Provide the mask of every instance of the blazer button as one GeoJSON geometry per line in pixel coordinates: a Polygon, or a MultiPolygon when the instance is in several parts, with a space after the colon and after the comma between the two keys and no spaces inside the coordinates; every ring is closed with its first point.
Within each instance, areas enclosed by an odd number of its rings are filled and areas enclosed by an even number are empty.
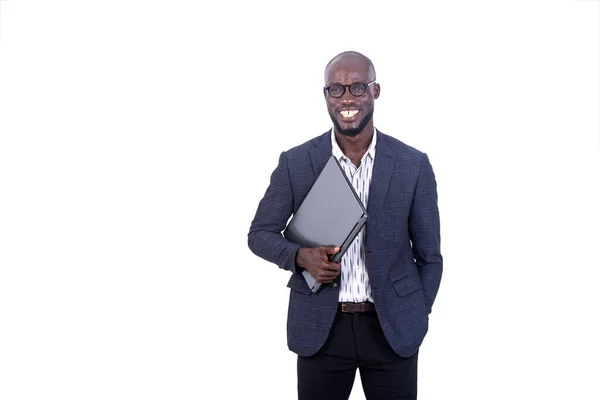
{"type": "Polygon", "coordinates": [[[336,282],[334,282],[332,286],[333,286],[333,289],[337,289],[337,285],[338,286],[336,282]]]}

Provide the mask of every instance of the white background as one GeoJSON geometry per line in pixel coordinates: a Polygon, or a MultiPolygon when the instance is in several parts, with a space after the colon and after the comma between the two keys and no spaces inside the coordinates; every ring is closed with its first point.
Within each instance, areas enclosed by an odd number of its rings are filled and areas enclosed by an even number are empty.
{"type": "MultiPolygon", "coordinates": [[[[256,1],[241,2],[164,1],[0,0],[0,399],[294,399],[296,394],[295,355],[286,349],[287,273],[250,253],[245,236],[280,152],[322,133],[331,126],[322,96],[323,68],[329,59],[343,50],[360,50],[374,61],[382,91],[375,111],[375,126],[428,154],[437,176],[442,228],[443,280],[420,356],[419,399],[599,399],[600,356],[598,319],[600,250],[599,1],[568,0],[436,1],[322,1],[318,4],[256,1]]],[[[351,399],[364,399],[358,375],[351,399]]]]}

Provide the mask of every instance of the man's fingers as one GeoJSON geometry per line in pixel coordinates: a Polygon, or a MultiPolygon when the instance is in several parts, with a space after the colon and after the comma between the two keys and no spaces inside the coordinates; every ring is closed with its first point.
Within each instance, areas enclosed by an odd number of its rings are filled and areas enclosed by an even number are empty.
{"type": "Polygon", "coordinates": [[[330,272],[328,273],[323,273],[318,276],[322,279],[335,279],[340,274],[336,273],[332,273],[330,272]]]}
{"type": "Polygon", "coordinates": [[[323,269],[325,270],[321,270],[318,274],[318,277],[321,279],[328,279],[332,280],[338,277],[340,273],[340,271],[339,270],[335,270],[323,269]]]}
{"type": "Polygon", "coordinates": [[[335,276],[339,275],[340,271],[339,269],[321,269],[318,274],[322,276],[335,276]]]}
{"type": "Polygon", "coordinates": [[[324,267],[324,269],[331,271],[335,271],[339,272],[341,269],[341,267],[339,263],[327,263],[324,267]]]}
{"type": "Polygon", "coordinates": [[[319,266],[318,265],[319,270],[324,270],[337,271],[341,270],[341,266],[339,262],[335,263],[330,262],[326,261],[322,261],[324,262],[321,262],[319,266]]]}

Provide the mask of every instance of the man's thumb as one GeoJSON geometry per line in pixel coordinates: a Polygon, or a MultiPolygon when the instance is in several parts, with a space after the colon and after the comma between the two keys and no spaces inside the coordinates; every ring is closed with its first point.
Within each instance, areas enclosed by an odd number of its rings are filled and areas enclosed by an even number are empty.
{"type": "Polygon", "coordinates": [[[338,252],[339,252],[340,248],[338,247],[333,247],[333,246],[328,248],[328,254],[334,254],[338,252]]]}

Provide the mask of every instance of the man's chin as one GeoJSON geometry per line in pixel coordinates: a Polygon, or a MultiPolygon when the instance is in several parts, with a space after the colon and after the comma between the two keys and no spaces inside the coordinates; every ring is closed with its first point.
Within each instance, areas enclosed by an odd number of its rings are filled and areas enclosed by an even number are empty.
{"type": "Polygon", "coordinates": [[[362,130],[360,127],[343,129],[344,128],[339,127],[335,130],[339,133],[344,136],[349,137],[353,137],[359,134],[362,130]]]}
{"type": "Polygon", "coordinates": [[[361,120],[357,126],[351,127],[343,127],[339,120],[335,116],[330,113],[330,116],[334,125],[336,132],[344,136],[349,137],[353,137],[361,133],[372,119],[373,115],[373,111],[371,111],[365,118],[361,120]]]}
{"type": "Polygon", "coordinates": [[[364,124],[360,123],[365,121],[360,121],[357,123],[350,123],[338,120],[337,118],[332,118],[332,121],[334,124],[336,132],[344,136],[351,137],[358,135],[362,130],[361,126],[364,124]]]}

